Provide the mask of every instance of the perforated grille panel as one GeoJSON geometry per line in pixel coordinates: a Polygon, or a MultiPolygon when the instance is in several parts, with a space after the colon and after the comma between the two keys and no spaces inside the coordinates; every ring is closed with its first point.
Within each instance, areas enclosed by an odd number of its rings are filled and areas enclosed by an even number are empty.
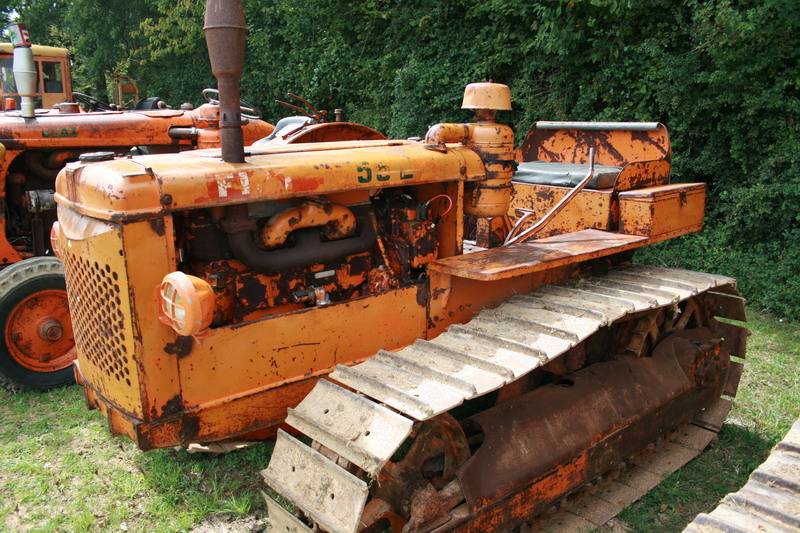
{"type": "Polygon", "coordinates": [[[71,300],[74,304],[70,308],[76,334],[76,342],[81,353],[97,370],[131,387],[131,362],[132,354],[128,353],[126,314],[122,311],[121,289],[119,283],[119,274],[111,269],[109,265],[78,256],[66,255],[65,264],[71,300]]]}
{"type": "Polygon", "coordinates": [[[142,416],[138,351],[140,345],[134,337],[133,311],[130,298],[126,257],[124,251],[124,226],[94,219],[68,210],[62,207],[58,208],[61,227],[59,246],[65,267],[65,274],[80,371],[86,384],[118,408],[131,415],[142,416]]]}

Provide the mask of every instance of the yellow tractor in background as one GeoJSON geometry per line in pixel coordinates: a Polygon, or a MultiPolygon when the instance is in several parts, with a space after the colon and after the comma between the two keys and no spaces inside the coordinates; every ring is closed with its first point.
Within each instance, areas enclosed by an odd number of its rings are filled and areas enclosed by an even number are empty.
{"type": "Polygon", "coordinates": [[[279,531],[509,531],[576,493],[639,460],[656,444],[689,434],[694,447],[680,461],[700,452],[724,420],[741,373],[747,329],[717,318],[746,319],[733,278],[629,262],[634,249],[702,229],[705,195],[704,183],[670,183],[671,146],[666,128],[660,123],[537,122],[518,148],[511,128],[495,120],[498,112],[511,109],[510,89],[494,82],[468,85],[462,106],[475,114],[472,122],[435,124],[422,139],[320,137],[303,122],[276,129],[271,141],[246,147],[240,127],[239,88],[245,41],[244,14],[239,1],[208,0],[205,27],[212,67],[220,87],[222,149],[69,163],[56,180],[58,223],[53,232],[53,250],[63,259],[78,355],[74,370],[91,406],[100,410],[114,433],[129,436],[143,450],[277,434],[274,454],[263,476],[271,491],[267,499],[271,526],[279,531]],[[287,143],[280,139],[303,135],[323,141],[287,143]]]}
{"type": "MultiPolygon", "coordinates": [[[[79,102],[86,106],[89,111],[118,110],[138,108],[159,101],[156,99],[140,101],[138,88],[134,80],[129,76],[115,72],[111,77],[113,98],[111,104],[85,94],[72,91],[71,62],[67,48],[32,44],[30,47],[34,62],[33,66],[36,77],[32,94],[35,108],[49,109],[64,102],[79,102]]],[[[10,43],[0,43],[0,111],[18,110],[21,105],[21,94],[17,88],[13,70],[14,45],[10,43]]],[[[18,23],[9,26],[9,33],[29,39],[25,24],[18,23]]]]}

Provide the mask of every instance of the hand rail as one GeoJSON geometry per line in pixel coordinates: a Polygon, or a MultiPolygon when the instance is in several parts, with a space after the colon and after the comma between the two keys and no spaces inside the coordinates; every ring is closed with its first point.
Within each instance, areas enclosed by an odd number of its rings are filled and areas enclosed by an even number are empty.
{"type": "Polygon", "coordinates": [[[580,122],[558,121],[539,121],[535,123],[537,129],[548,130],[591,130],[595,131],[610,130],[649,131],[654,131],[660,128],[661,124],[657,122],[580,122]]]}
{"type": "Polygon", "coordinates": [[[523,214],[517,221],[509,233],[504,242],[503,246],[520,243],[530,239],[546,227],[549,222],[587,185],[594,175],[594,148],[590,148],[589,153],[589,171],[585,177],[571,190],[543,217],[531,227],[518,234],[519,230],[523,222],[529,218],[535,212],[527,210],[522,210],[523,214]]]}

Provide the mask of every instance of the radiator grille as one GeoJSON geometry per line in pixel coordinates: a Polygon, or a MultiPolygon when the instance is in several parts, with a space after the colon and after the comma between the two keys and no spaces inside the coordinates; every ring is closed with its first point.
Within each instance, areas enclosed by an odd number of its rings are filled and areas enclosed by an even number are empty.
{"type": "Polygon", "coordinates": [[[100,372],[117,381],[131,386],[131,364],[132,356],[129,352],[126,332],[130,331],[122,304],[122,291],[119,281],[119,275],[108,265],[76,255],[65,254],[65,271],[70,299],[70,311],[74,327],[76,344],[83,357],[100,372]]]}

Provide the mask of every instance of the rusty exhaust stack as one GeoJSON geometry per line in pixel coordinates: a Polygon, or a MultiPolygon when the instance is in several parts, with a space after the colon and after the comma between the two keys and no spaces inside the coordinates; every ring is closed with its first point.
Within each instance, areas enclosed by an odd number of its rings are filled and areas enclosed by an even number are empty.
{"type": "Polygon", "coordinates": [[[222,154],[223,161],[234,163],[244,162],[244,145],[240,109],[240,88],[239,81],[243,68],[246,28],[242,4],[241,0],[207,0],[204,30],[213,73],[218,82],[221,120],[220,119],[222,154]]]}

